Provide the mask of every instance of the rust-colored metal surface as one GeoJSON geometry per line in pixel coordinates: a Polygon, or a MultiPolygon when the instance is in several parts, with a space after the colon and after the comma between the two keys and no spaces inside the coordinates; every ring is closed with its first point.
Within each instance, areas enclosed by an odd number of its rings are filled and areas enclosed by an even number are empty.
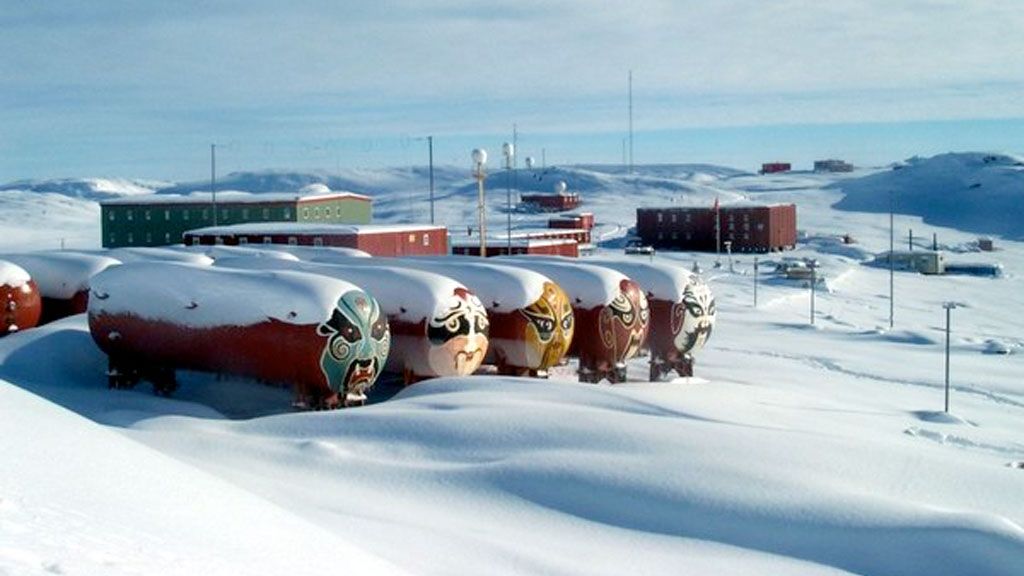
{"type": "Polygon", "coordinates": [[[637,283],[628,279],[622,279],[619,285],[619,292],[608,305],[588,309],[574,308],[576,323],[576,334],[569,353],[580,358],[580,381],[597,382],[605,378],[614,383],[625,381],[625,362],[636,356],[647,336],[650,315],[649,304],[645,295],[637,283]]]}
{"type": "Polygon", "coordinates": [[[503,313],[490,312],[491,325],[489,361],[497,366],[500,373],[514,375],[541,375],[560,362],[570,347],[575,330],[575,317],[569,298],[556,283],[544,282],[542,295],[527,307],[503,313]]]}
{"type": "Polygon", "coordinates": [[[36,284],[31,280],[15,288],[6,284],[0,286],[0,306],[2,306],[2,322],[0,322],[0,337],[13,332],[37,326],[40,321],[42,310],[42,301],[36,284]]]}
{"type": "Polygon", "coordinates": [[[247,326],[226,325],[205,327],[185,326],[170,321],[145,318],[132,313],[94,313],[89,316],[90,333],[97,344],[110,357],[110,387],[131,387],[139,378],[152,380],[158,391],[168,393],[175,389],[173,371],[183,369],[247,376],[266,382],[293,386],[300,407],[329,408],[361,403],[381,371],[390,346],[390,332],[376,302],[364,292],[350,291],[341,296],[331,316],[318,324],[292,324],[273,319],[247,326]]]}
{"type": "Polygon", "coordinates": [[[674,370],[679,376],[693,376],[693,356],[706,342],[712,333],[716,317],[716,304],[710,288],[701,279],[695,278],[686,287],[678,300],[671,301],[653,297],[649,299],[651,311],[650,330],[648,344],[651,354],[650,379],[653,381],[674,370]]]}
{"type": "Polygon", "coordinates": [[[43,297],[41,305],[42,309],[40,319],[38,324],[41,325],[61,319],[69,316],[86,312],[88,308],[89,290],[82,290],[77,292],[70,298],[55,298],[43,297]]]}

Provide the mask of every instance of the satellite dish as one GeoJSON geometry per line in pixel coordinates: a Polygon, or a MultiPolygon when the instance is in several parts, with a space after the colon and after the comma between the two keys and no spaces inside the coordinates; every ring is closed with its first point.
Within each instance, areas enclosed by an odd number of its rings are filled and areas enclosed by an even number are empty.
{"type": "Polygon", "coordinates": [[[563,181],[558,181],[554,186],[554,191],[560,195],[564,194],[567,188],[567,184],[563,181]]]}
{"type": "Polygon", "coordinates": [[[473,150],[471,154],[474,164],[481,166],[486,164],[487,158],[487,154],[486,150],[477,148],[473,150]]]}
{"type": "Polygon", "coordinates": [[[525,160],[526,165],[528,169],[532,169],[534,166],[535,161],[533,157],[532,156],[528,156],[525,160]]]}

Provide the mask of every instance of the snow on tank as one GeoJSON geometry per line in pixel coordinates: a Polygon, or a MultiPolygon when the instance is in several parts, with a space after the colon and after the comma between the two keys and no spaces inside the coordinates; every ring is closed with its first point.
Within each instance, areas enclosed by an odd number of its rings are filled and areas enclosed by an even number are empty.
{"type": "Polygon", "coordinates": [[[639,283],[646,292],[650,304],[651,318],[648,344],[652,352],[650,376],[652,381],[674,369],[680,376],[692,376],[693,358],[705,344],[712,332],[716,319],[716,304],[711,290],[701,277],[692,273],[681,266],[663,262],[642,262],[600,258],[587,258],[588,262],[623,273],[639,283]]]}
{"type": "Polygon", "coordinates": [[[171,263],[133,263],[111,268],[93,278],[89,308],[89,327],[95,342],[110,356],[110,387],[131,387],[140,379],[150,379],[159,392],[169,393],[175,389],[174,370],[187,369],[240,375],[293,385],[300,404],[313,407],[334,407],[361,403],[383,368],[390,346],[390,332],[377,301],[352,283],[319,275],[288,271],[244,271],[171,263]]]}
{"type": "Polygon", "coordinates": [[[492,262],[483,262],[461,257],[417,257],[393,259],[370,258],[357,261],[322,255],[319,260],[350,266],[401,266],[441,274],[461,282],[477,295],[487,310],[490,321],[489,346],[485,362],[496,365],[501,373],[521,375],[545,375],[548,369],[559,363],[571,344],[575,327],[574,314],[568,297],[558,284],[538,272],[492,262]]]}
{"type": "MultiPolygon", "coordinates": [[[[481,365],[488,349],[489,322],[486,311],[477,296],[464,285],[450,278],[429,272],[389,266],[373,267],[238,258],[220,260],[214,265],[241,269],[278,270],[298,270],[347,280],[362,287],[375,296],[388,318],[392,333],[392,350],[386,369],[403,374],[407,384],[421,379],[443,376],[459,376],[471,374],[481,365]]],[[[352,262],[366,260],[353,257],[352,262]]]]}
{"type": "Polygon", "coordinates": [[[38,288],[42,301],[42,311],[39,323],[42,324],[68,316],[86,311],[88,302],[88,292],[91,278],[107,268],[120,264],[119,260],[101,255],[64,251],[45,251],[20,254],[10,254],[2,257],[26,270],[38,288]]]}
{"type": "Polygon", "coordinates": [[[105,254],[124,263],[153,261],[162,262],[174,262],[198,265],[212,265],[213,259],[203,254],[164,247],[123,247],[110,250],[105,254]]]}
{"type": "Polygon", "coordinates": [[[225,245],[191,245],[187,246],[174,246],[169,249],[204,255],[215,261],[220,258],[253,257],[294,261],[298,262],[299,258],[287,252],[271,248],[225,245]]]}
{"type": "Polygon", "coordinates": [[[627,360],[637,355],[647,336],[649,317],[649,305],[646,297],[639,285],[625,275],[607,268],[580,263],[576,259],[560,261],[525,256],[492,258],[497,262],[533,270],[549,277],[564,289],[572,301],[576,324],[575,337],[568,354],[580,357],[580,381],[596,382],[606,378],[613,383],[625,381],[627,360]]]}
{"type": "Polygon", "coordinates": [[[23,268],[11,262],[4,260],[0,260],[0,322],[0,336],[36,326],[39,321],[41,313],[41,298],[38,290],[29,273],[23,268]]]}

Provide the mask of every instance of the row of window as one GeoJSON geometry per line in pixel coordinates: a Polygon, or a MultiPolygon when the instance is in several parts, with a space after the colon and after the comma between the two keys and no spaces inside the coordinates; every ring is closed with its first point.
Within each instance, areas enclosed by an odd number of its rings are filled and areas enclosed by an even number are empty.
{"type": "MultiPolygon", "coordinates": [[[[141,245],[152,245],[154,236],[151,232],[147,232],[139,238],[145,238],[141,245]]],[[[124,243],[127,245],[135,245],[135,234],[129,231],[124,237],[124,243]]],[[[113,246],[119,245],[118,242],[118,235],[112,231],[108,236],[108,245],[113,246]]],[[[171,234],[168,232],[162,235],[164,245],[165,244],[172,244],[171,234]]]]}
{"type": "MultiPolygon", "coordinates": [[[[673,224],[678,222],[678,213],[672,212],[670,215],[670,220],[673,224]]],[[[664,223],[664,214],[661,212],[657,212],[657,223],[664,223]]],[[[685,212],[684,215],[684,222],[691,222],[691,212],[685,212]]],[[[745,222],[749,221],[750,217],[749,213],[743,211],[742,216],[745,222]]],[[[735,214],[731,212],[727,214],[727,220],[732,221],[735,219],[735,214]]]]}
{"type": "MultiPolygon", "coordinates": [[[[674,231],[670,233],[670,240],[679,240],[679,234],[674,231]]],[[[692,241],[692,234],[688,232],[684,234],[685,241],[692,241]]],[[[665,240],[665,233],[659,231],[657,236],[658,240],[665,240]]],[[[749,233],[744,233],[742,237],[743,241],[749,241],[750,237],[749,233]]],[[[732,232],[727,235],[727,239],[731,240],[735,240],[735,236],[732,232]]]]}
{"type": "MultiPolygon", "coordinates": [[[[183,221],[190,221],[194,213],[199,220],[210,220],[210,209],[204,208],[194,210],[188,209],[173,211],[168,209],[160,210],[145,209],[141,211],[141,218],[150,222],[155,216],[159,218],[162,215],[164,221],[171,221],[172,215],[176,212],[180,214],[183,221]]],[[[222,208],[219,214],[221,220],[227,221],[232,212],[240,216],[241,220],[249,220],[252,215],[251,208],[234,209],[222,208]]],[[[108,221],[117,221],[119,211],[122,218],[128,221],[133,221],[135,217],[135,209],[128,209],[121,211],[108,209],[108,221]]],[[[271,220],[271,209],[262,207],[260,214],[263,220],[271,220]]],[[[283,208],[283,219],[287,220],[291,219],[291,208],[283,208]]]]}
{"type": "MultiPolygon", "coordinates": [[[[315,206],[311,208],[307,206],[303,208],[303,219],[320,219],[321,215],[326,219],[330,219],[335,215],[335,211],[330,206],[324,207],[321,212],[321,207],[315,206]]],[[[337,217],[341,217],[343,214],[342,208],[338,207],[336,211],[337,217]]]]}

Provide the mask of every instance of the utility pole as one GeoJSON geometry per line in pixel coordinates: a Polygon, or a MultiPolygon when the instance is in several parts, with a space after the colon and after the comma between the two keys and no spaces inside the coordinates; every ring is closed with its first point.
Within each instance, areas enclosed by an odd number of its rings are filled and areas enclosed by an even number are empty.
{"type": "Polygon", "coordinates": [[[810,299],[810,324],[814,326],[815,320],[815,306],[816,284],[816,272],[817,268],[813,266],[811,268],[811,275],[810,286],[811,290],[810,299]]]}
{"type": "Polygon", "coordinates": [[[758,257],[755,256],[753,265],[754,271],[754,289],[753,293],[754,301],[754,307],[756,308],[758,304],[758,284],[759,266],[759,262],[758,257]]]}
{"type": "Polygon", "coordinates": [[[215,157],[216,144],[210,144],[211,156],[211,199],[213,211],[213,227],[218,225],[216,194],[216,155],[215,157]]]}
{"type": "Polygon", "coordinates": [[[432,135],[427,136],[428,145],[429,167],[430,204],[430,221],[432,225],[435,224],[434,185],[434,175],[433,152],[433,138],[432,135]]]}
{"type": "Polygon", "coordinates": [[[629,70],[628,79],[628,106],[629,142],[629,161],[628,172],[632,175],[634,166],[634,157],[633,153],[634,149],[633,140],[633,101],[632,78],[632,70],[629,70]]]}
{"type": "Polygon", "coordinates": [[[958,303],[952,302],[945,302],[943,306],[946,312],[945,348],[945,403],[944,410],[947,414],[949,412],[950,396],[950,330],[951,310],[958,307],[958,303]]]}
{"type": "Polygon", "coordinates": [[[895,198],[894,191],[890,190],[890,251],[889,255],[890,289],[890,295],[889,302],[890,306],[889,321],[890,330],[894,327],[894,271],[895,265],[894,242],[894,206],[895,198]]]}

